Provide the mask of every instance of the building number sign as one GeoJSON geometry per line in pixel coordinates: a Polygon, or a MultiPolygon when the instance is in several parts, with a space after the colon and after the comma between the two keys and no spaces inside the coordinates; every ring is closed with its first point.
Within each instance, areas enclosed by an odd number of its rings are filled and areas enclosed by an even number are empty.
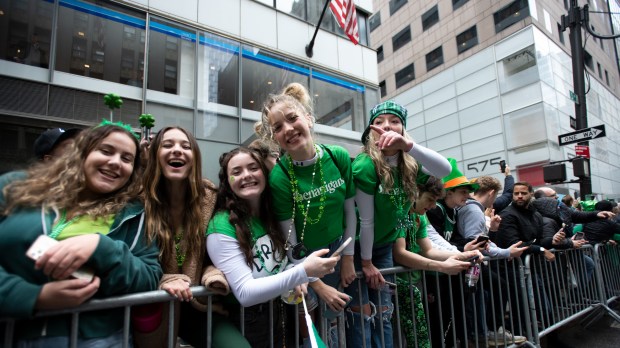
{"type": "Polygon", "coordinates": [[[467,163],[466,166],[467,170],[474,171],[478,173],[484,172],[488,165],[499,165],[501,158],[502,157],[496,157],[494,158],[488,159],[480,161],[467,163]]]}

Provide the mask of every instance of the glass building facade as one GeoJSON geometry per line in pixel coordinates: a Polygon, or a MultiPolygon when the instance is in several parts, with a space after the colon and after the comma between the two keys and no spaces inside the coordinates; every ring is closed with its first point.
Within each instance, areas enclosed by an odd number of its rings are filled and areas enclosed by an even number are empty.
{"type": "MultiPolygon", "coordinates": [[[[142,113],[152,113],[156,120],[155,130],[167,125],[179,125],[194,132],[203,150],[204,175],[216,179],[218,157],[221,152],[254,140],[253,124],[259,119],[262,104],[268,94],[277,92],[290,82],[299,82],[308,87],[313,99],[318,128],[327,130],[327,139],[347,134],[341,141],[356,146],[353,136],[364,129],[367,111],[379,100],[377,87],[333,70],[311,66],[307,62],[249,42],[212,32],[183,20],[149,13],[122,4],[105,1],[65,0],[0,0],[0,123],[3,141],[10,149],[7,154],[0,153],[0,174],[24,164],[31,158],[31,145],[39,132],[48,127],[83,127],[99,123],[104,118],[109,118],[110,112],[103,103],[103,95],[114,92],[124,99],[123,107],[114,111],[114,118],[138,127],[138,116],[142,113]]],[[[314,21],[317,1],[276,1],[265,4],[289,16],[310,22],[314,21]]],[[[322,28],[343,36],[329,15],[322,28]]],[[[362,43],[367,44],[366,17],[362,12],[358,17],[363,26],[362,43]]]]}

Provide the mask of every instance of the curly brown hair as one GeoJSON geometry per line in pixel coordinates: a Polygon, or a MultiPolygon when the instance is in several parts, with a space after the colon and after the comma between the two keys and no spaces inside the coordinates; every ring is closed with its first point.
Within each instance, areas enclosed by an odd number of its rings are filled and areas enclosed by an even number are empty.
{"type": "Polygon", "coordinates": [[[130,201],[139,198],[141,186],[140,179],[140,154],[138,150],[138,141],[135,136],[126,129],[116,125],[103,125],[87,129],[81,132],[73,146],[65,153],[57,159],[51,162],[42,162],[36,163],[27,170],[25,179],[10,183],[3,189],[3,193],[6,198],[6,203],[2,210],[2,214],[6,216],[19,207],[37,207],[41,206],[45,209],[51,209],[57,212],[64,209],[71,211],[72,215],[88,215],[94,217],[101,217],[117,213],[130,201]],[[103,140],[111,134],[116,132],[126,134],[135,144],[135,155],[133,163],[133,170],[126,184],[118,190],[92,198],[84,198],[83,193],[87,191],[84,169],[84,163],[89,154],[97,148],[103,140]]]}

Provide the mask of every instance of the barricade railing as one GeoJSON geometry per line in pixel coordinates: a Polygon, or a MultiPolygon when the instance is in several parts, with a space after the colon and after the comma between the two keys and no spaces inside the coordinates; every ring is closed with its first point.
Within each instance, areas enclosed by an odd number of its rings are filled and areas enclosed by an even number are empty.
{"type": "MultiPolygon", "coordinates": [[[[384,312],[377,306],[374,324],[381,338],[380,345],[385,346],[387,340],[393,341],[395,347],[424,347],[427,341],[432,347],[503,346],[523,345],[540,347],[540,338],[576,319],[606,312],[620,322],[620,317],[607,305],[620,297],[620,246],[596,245],[573,250],[554,251],[557,260],[548,263],[541,255],[529,255],[522,259],[486,259],[475,292],[466,292],[464,273],[452,276],[433,272],[416,271],[401,266],[380,270],[385,275],[394,275],[398,278],[391,294],[394,310],[391,319],[393,333],[388,336],[383,330],[384,312]],[[415,305],[421,302],[423,313],[415,305]],[[522,335],[525,339],[513,339],[522,335]],[[514,337],[507,336],[509,331],[514,337]]],[[[123,347],[128,347],[131,335],[131,307],[158,302],[167,303],[170,313],[167,325],[168,348],[175,346],[174,323],[175,304],[179,302],[164,291],[159,290],[90,301],[73,309],[38,312],[35,317],[42,317],[71,314],[71,347],[77,347],[80,313],[115,308],[124,308],[123,335],[123,347]]],[[[200,285],[191,288],[194,297],[206,297],[208,309],[205,324],[207,347],[211,347],[213,315],[212,309],[213,293],[200,285]]],[[[4,347],[13,347],[14,320],[0,317],[0,324],[5,323],[4,347]]],[[[337,343],[330,345],[343,347],[346,342],[345,330],[352,326],[341,316],[338,320],[337,343]]],[[[324,342],[330,344],[330,320],[322,317],[323,306],[319,306],[320,332],[324,342]]],[[[296,305],[293,317],[286,322],[295,326],[291,346],[300,346],[298,309],[296,305]]],[[[274,319],[273,306],[269,306],[270,342],[274,346],[274,319]]],[[[364,348],[366,335],[363,331],[356,334],[363,338],[364,348]]],[[[244,325],[241,319],[240,330],[244,333],[244,325]]],[[[244,317],[244,310],[241,306],[240,318],[244,317]]],[[[357,278],[364,278],[360,271],[357,278]]]]}

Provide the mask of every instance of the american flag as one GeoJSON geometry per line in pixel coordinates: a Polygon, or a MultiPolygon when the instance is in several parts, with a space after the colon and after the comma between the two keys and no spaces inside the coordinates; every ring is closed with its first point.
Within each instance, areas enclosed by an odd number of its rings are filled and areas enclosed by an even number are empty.
{"type": "Polygon", "coordinates": [[[357,21],[357,17],[355,5],[353,0],[332,0],[330,4],[330,8],[336,19],[336,20],[343,29],[352,42],[357,45],[359,42],[359,37],[357,21]]]}

